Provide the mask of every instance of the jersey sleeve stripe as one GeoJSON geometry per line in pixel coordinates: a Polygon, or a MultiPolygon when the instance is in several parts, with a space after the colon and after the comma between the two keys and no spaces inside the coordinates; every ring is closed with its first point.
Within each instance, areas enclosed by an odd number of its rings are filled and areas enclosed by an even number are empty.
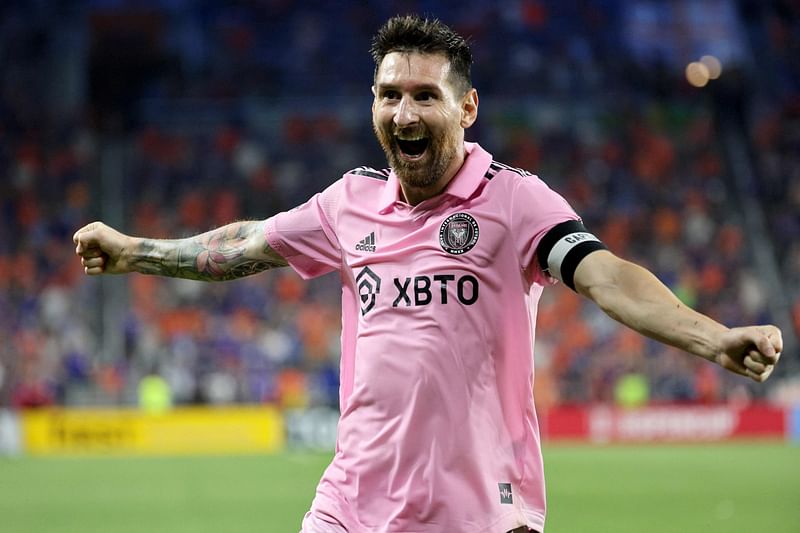
{"type": "Polygon", "coordinates": [[[513,172],[523,177],[528,177],[533,175],[526,170],[510,166],[496,161],[492,161],[488,170],[485,176],[487,179],[491,179],[493,177],[498,173],[503,170],[513,172]]]}
{"type": "Polygon", "coordinates": [[[374,169],[366,167],[360,167],[350,171],[351,174],[360,175],[377,179],[387,181],[389,176],[389,171],[378,171],[374,169]]]}

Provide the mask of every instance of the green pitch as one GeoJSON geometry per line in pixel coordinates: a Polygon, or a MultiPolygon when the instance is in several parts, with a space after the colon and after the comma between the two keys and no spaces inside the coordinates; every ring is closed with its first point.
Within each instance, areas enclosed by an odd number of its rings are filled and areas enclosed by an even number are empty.
{"type": "MultiPolygon", "coordinates": [[[[329,455],[290,453],[272,456],[178,458],[0,458],[0,533],[138,533],[143,532],[188,533],[297,533],[300,520],[310,503],[317,480],[329,459],[329,455]]],[[[548,446],[545,451],[550,512],[547,533],[738,532],[800,533],[800,448],[777,444],[733,445],[626,447],[548,446]]]]}

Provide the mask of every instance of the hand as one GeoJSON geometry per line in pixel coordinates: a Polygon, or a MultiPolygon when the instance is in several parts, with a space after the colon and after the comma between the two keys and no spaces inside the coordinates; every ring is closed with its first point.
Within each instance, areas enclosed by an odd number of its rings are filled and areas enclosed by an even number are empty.
{"type": "Polygon", "coordinates": [[[73,236],[73,240],[76,245],[76,254],[81,257],[81,262],[87,275],[112,274],[126,273],[130,270],[123,258],[125,250],[130,248],[132,238],[119,232],[100,222],[93,222],[78,230],[73,236]]]}
{"type": "Polygon", "coordinates": [[[770,325],[757,326],[733,328],[724,333],[721,339],[721,352],[716,358],[716,362],[726,369],[748,377],[760,383],[764,382],[771,374],[780,357],[783,346],[781,331],[777,327],[770,325]]]}

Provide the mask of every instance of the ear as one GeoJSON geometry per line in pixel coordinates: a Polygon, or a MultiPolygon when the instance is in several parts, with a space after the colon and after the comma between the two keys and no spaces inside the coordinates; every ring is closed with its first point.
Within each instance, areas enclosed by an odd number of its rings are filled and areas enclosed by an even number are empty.
{"type": "Polygon", "coordinates": [[[377,95],[376,91],[376,87],[373,85],[371,87],[371,91],[373,95],[373,99],[371,108],[373,113],[374,113],[375,109],[375,99],[377,95]]]}
{"type": "Polygon", "coordinates": [[[479,102],[477,90],[472,87],[465,95],[462,100],[461,107],[461,119],[460,123],[462,128],[467,129],[476,121],[479,102]]]}

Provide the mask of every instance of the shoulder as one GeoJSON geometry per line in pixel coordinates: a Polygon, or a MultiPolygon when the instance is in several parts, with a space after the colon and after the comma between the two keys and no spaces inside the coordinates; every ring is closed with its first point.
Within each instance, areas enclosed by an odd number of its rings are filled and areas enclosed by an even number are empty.
{"type": "Polygon", "coordinates": [[[377,169],[366,166],[361,166],[345,172],[340,180],[341,184],[341,194],[346,197],[350,201],[369,201],[368,199],[381,194],[385,187],[389,179],[391,169],[377,169]]]}
{"type": "Polygon", "coordinates": [[[498,161],[493,160],[486,172],[484,177],[492,183],[497,182],[501,182],[505,184],[510,188],[514,190],[526,190],[543,192],[548,191],[552,192],[549,184],[541,177],[525,169],[514,167],[498,161]]]}
{"type": "Polygon", "coordinates": [[[366,166],[362,166],[344,172],[342,176],[325,189],[321,194],[325,197],[338,198],[351,196],[360,194],[371,189],[378,192],[388,180],[391,169],[376,169],[366,166]]]}
{"type": "Polygon", "coordinates": [[[488,185],[493,189],[497,191],[505,191],[511,194],[528,191],[532,194],[540,194],[545,193],[550,190],[549,186],[538,176],[524,169],[511,166],[501,162],[492,160],[483,177],[488,181],[488,185]]]}
{"type": "Polygon", "coordinates": [[[540,177],[524,169],[515,167],[496,161],[492,161],[484,177],[488,182],[487,188],[494,190],[493,194],[505,198],[512,207],[511,211],[512,216],[521,217],[527,220],[533,217],[540,221],[556,220],[560,218],[575,218],[574,212],[563,196],[553,189],[540,177]]]}
{"type": "Polygon", "coordinates": [[[538,179],[529,171],[519,168],[513,167],[498,161],[493,160],[490,164],[484,176],[487,180],[492,180],[496,177],[503,179],[510,179],[533,178],[538,179]]]}
{"type": "Polygon", "coordinates": [[[367,205],[380,195],[388,181],[391,169],[375,169],[371,167],[362,166],[344,172],[342,176],[319,194],[319,202],[325,212],[331,219],[335,219],[341,208],[345,206],[352,206],[367,205]]]}

